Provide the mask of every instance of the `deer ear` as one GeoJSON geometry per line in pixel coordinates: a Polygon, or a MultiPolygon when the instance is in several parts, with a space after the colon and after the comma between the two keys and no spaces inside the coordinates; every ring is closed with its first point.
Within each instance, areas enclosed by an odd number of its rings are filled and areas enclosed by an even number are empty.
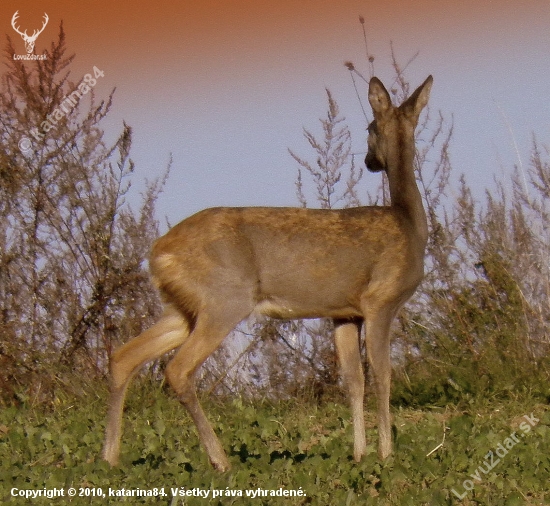
{"type": "Polygon", "coordinates": [[[412,114],[417,120],[423,108],[427,105],[430,93],[431,88],[433,83],[433,78],[430,74],[423,84],[419,86],[409,98],[402,104],[401,108],[412,114]]]}
{"type": "Polygon", "coordinates": [[[374,77],[370,81],[369,86],[368,99],[373,111],[375,117],[385,113],[392,105],[390,96],[386,89],[382,83],[378,78],[374,77]]]}

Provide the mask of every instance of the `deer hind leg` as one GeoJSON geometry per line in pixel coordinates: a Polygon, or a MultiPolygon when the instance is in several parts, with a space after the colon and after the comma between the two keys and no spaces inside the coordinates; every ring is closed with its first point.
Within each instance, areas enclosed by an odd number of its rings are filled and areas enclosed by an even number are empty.
{"type": "MultiPolygon", "coordinates": [[[[238,323],[249,315],[253,308],[253,303],[246,311],[236,304],[233,308],[227,307],[218,307],[214,309],[205,309],[199,315],[193,331],[169,363],[166,369],[166,377],[177,394],[180,401],[188,411],[196,426],[200,440],[205,448],[212,465],[219,471],[226,471],[231,467],[221,444],[204,413],[196,395],[195,380],[195,372],[199,367],[218,347],[226,336],[238,323]]],[[[238,300],[234,293],[231,298],[216,297],[216,302],[238,300]]]]}
{"type": "Polygon", "coordinates": [[[111,359],[111,389],[103,453],[103,458],[112,465],[117,465],[120,449],[120,441],[122,429],[122,414],[125,396],[129,383],[140,367],[181,345],[189,334],[189,328],[187,323],[178,312],[171,307],[167,307],[159,321],[147,330],[116,350],[111,359]]]}
{"type": "Polygon", "coordinates": [[[378,449],[379,458],[384,459],[392,453],[391,422],[389,407],[391,376],[390,347],[390,326],[396,312],[396,308],[392,306],[383,306],[374,311],[371,307],[365,312],[366,340],[367,356],[375,385],[378,413],[378,434],[379,438],[378,449]]]}
{"type": "Polygon", "coordinates": [[[342,374],[348,391],[352,414],[354,433],[354,458],[358,463],[366,452],[365,426],[364,419],[364,378],[363,369],[360,356],[359,341],[360,322],[347,322],[335,321],[335,339],[336,351],[342,374]]]}

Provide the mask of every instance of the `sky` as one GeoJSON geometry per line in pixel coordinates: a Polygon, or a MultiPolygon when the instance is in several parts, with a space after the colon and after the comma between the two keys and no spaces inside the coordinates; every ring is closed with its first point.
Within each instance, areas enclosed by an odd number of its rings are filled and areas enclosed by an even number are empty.
{"type": "MultiPolygon", "coordinates": [[[[91,0],[87,2],[3,0],[0,5],[0,30],[12,39],[18,54],[25,54],[24,42],[11,26],[12,14],[19,12],[18,26],[30,33],[41,25],[44,12],[50,20],[36,42],[36,53],[40,53],[56,39],[62,21],[67,37],[68,52],[77,54],[70,73],[75,82],[95,66],[104,72],[94,88],[97,98],[104,98],[116,87],[114,106],[105,125],[108,133],[119,132],[124,120],[134,129],[132,156],[137,166],[134,181],[136,192],[148,180],[161,175],[171,154],[174,159],[169,181],[158,202],[159,215],[173,223],[203,208],[219,205],[235,206],[256,205],[288,206],[298,204],[294,183],[298,169],[287,148],[306,158],[315,159],[302,134],[303,127],[320,134],[319,118],[326,116],[326,88],[330,89],[352,131],[354,153],[365,152],[366,124],[345,61],[351,60],[361,72],[369,74],[359,16],[364,16],[369,52],[375,55],[375,75],[391,85],[390,42],[402,64],[419,53],[406,72],[413,88],[431,74],[435,77],[429,106],[455,122],[451,156],[455,181],[462,172],[482,200],[484,188],[493,186],[495,176],[508,186],[514,164],[528,165],[533,133],[541,143],[550,144],[550,2],[546,0],[460,0],[387,0],[383,1],[361,0],[206,0],[194,2],[91,0]]],[[[375,189],[381,176],[368,174],[367,184],[375,189]]]]}

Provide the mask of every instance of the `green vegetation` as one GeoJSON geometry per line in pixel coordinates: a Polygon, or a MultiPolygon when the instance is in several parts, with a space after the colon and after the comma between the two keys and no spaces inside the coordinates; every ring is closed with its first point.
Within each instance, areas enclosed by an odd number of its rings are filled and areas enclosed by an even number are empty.
{"type": "MultiPolygon", "coordinates": [[[[88,391],[82,398],[59,396],[50,409],[29,404],[5,408],[0,415],[0,498],[3,503],[25,503],[25,498],[11,498],[11,489],[34,490],[60,488],[92,491],[101,488],[107,497],[65,497],[62,503],[81,504],[190,504],[290,504],[347,505],[361,504],[432,505],[460,503],[459,494],[463,504],[495,505],[544,504],[550,500],[550,407],[532,398],[503,402],[464,402],[444,408],[394,408],[395,454],[383,463],[376,456],[376,429],[372,405],[366,408],[370,454],[359,465],[352,460],[352,430],[347,407],[330,401],[317,406],[304,403],[205,399],[205,407],[230,457],[232,470],[222,475],[211,468],[190,420],[178,401],[144,378],[131,389],[125,423],[120,467],[112,469],[100,457],[107,392],[88,391]],[[109,490],[151,490],[162,487],[166,495],[158,497],[108,497],[109,490]],[[247,492],[257,494],[259,490],[303,491],[304,497],[246,497],[247,492]],[[208,498],[172,496],[172,488],[180,490],[210,491],[208,498]],[[518,440],[498,462],[499,444],[505,445],[513,432],[518,440]],[[494,452],[493,469],[485,475],[482,471],[490,464],[489,451],[494,452]],[[224,495],[212,499],[215,489],[224,495]],[[524,433],[526,422],[531,430],[524,433]],[[428,456],[442,441],[442,446],[428,456]]],[[[34,504],[60,504],[59,499],[38,498],[27,502],[34,504]]]]}

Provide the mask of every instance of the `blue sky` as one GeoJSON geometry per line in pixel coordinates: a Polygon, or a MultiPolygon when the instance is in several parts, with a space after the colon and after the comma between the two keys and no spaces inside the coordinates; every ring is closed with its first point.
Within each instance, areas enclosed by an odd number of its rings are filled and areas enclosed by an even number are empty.
{"type": "MultiPolygon", "coordinates": [[[[56,37],[59,23],[63,18],[69,51],[76,53],[73,74],[75,81],[95,64],[106,73],[94,91],[101,98],[116,86],[115,104],[107,125],[109,133],[126,121],[134,128],[133,157],[137,166],[135,185],[138,190],[144,179],[159,176],[171,152],[174,160],[169,182],[159,201],[159,214],[174,223],[201,208],[219,205],[297,205],[294,184],[297,167],[286,148],[307,158],[311,153],[302,135],[303,127],[319,133],[318,118],[326,114],[325,86],[331,90],[351,128],[355,152],[365,151],[365,122],[344,61],[351,60],[367,74],[367,66],[359,16],[364,16],[370,52],[375,55],[375,72],[386,83],[391,75],[389,53],[391,40],[401,63],[420,53],[407,72],[413,87],[421,83],[429,73],[435,76],[430,105],[454,120],[455,132],[451,154],[455,180],[463,172],[481,200],[484,188],[492,186],[495,175],[507,184],[513,164],[528,162],[532,133],[547,145],[550,138],[550,3],[546,0],[465,2],[426,0],[415,2],[392,0],[383,3],[366,0],[283,0],[279,2],[236,0],[173,4],[165,0],[109,3],[105,0],[85,4],[47,0],[42,3],[6,0],[0,7],[0,22],[22,53],[25,46],[9,24],[16,9],[20,12],[20,23],[39,23],[43,12],[48,12],[50,24],[37,41],[37,52],[56,37]]],[[[367,175],[369,187],[378,185],[378,175],[367,175]]]]}

